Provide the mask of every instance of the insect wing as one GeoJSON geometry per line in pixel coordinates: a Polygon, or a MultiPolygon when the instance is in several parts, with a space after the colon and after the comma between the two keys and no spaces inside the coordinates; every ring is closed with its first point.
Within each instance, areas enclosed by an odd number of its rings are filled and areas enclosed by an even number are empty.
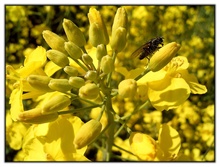
{"type": "Polygon", "coordinates": [[[147,48],[148,44],[149,43],[147,43],[143,45],[136,50],[132,53],[131,57],[136,58],[137,57],[141,57],[139,56],[146,53],[143,52],[145,52],[144,48],[147,48]]]}

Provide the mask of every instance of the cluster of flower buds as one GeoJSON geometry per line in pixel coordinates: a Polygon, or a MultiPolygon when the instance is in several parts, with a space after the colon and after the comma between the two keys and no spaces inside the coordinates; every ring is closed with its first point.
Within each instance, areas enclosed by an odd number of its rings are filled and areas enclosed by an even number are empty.
{"type": "MultiPolygon", "coordinates": [[[[65,18],[63,22],[63,27],[67,37],[68,41],[65,41],[63,38],[48,30],[44,31],[43,34],[44,39],[51,48],[52,49],[47,51],[47,55],[48,59],[63,69],[64,71],[69,77],[64,79],[58,79],[48,78],[44,77],[45,81],[40,85],[45,84],[45,89],[57,91],[62,92],[66,92],[72,89],[79,89],[79,96],[83,98],[90,99],[96,98],[99,93],[99,89],[97,85],[89,82],[95,81],[97,77],[96,73],[93,69],[93,59],[88,54],[83,51],[83,48],[86,43],[85,37],[79,28],[71,21],[65,18]],[[86,72],[84,77],[78,76],[80,75],[79,70],[70,63],[73,60],[80,64],[86,72]]],[[[103,49],[100,51],[98,51],[103,53],[103,49]]],[[[42,88],[39,85],[38,88],[42,88]]],[[[94,15],[92,13],[91,17],[94,15]]]]}
{"type": "MultiPolygon", "coordinates": [[[[90,8],[88,15],[90,25],[89,30],[89,40],[92,45],[96,48],[96,57],[100,64],[100,68],[96,69],[93,63],[93,58],[87,54],[84,48],[86,41],[84,36],[81,30],[71,21],[67,19],[63,19],[63,24],[64,31],[67,37],[67,41],[60,36],[48,30],[43,31],[43,37],[51,49],[47,51],[47,58],[52,62],[61,68],[70,77],[63,79],[52,78],[45,76],[31,76],[27,79],[30,85],[37,89],[47,91],[53,91],[66,92],[72,89],[79,89],[79,97],[91,100],[92,99],[96,99],[98,97],[100,89],[97,81],[99,78],[98,74],[104,74],[106,75],[114,71],[114,58],[107,54],[106,46],[109,42],[109,38],[106,26],[99,11],[94,8],[90,8]],[[85,72],[84,74],[80,74],[79,69],[71,65],[71,61],[75,61],[85,72]]],[[[116,52],[120,52],[124,48],[126,43],[127,29],[127,16],[126,12],[124,8],[119,8],[115,16],[114,21],[112,28],[112,32],[111,45],[112,49],[116,52]]]]}
{"type": "MultiPolygon", "coordinates": [[[[64,78],[54,78],[49,75],[31,74],[26,77],[27,82],[33,89],[43,93],[52,92],[59,92],[59,94],[52,96],[49,100],[44,103],[42,107],[37,108],[23,112],[18,115],[18,120],[29,123],[42,123],[56,120],[58,116],[58,111],[68,107],[71,103],[71,98],[65,95],[67,93],[72,93],[71,89],[76,91],[73,92],[78,92],[75,97],[89,100],[93,100],[97,99],[99,95],[106,93],[104,84],[100,84],[100,82],[106,83],[106,81],[101,81],[99,76],[109,75],[114,69],[114,58],[107,53],[106,46],[109,42],[109,36],[104,22],[100,13],[94,8],[90,8],[88,15],[90,25],[89,30],[89,41],[96,49],[96,55],[92,58],[86,51],[84,47],[86,44],[86,40],[81,30],[71,21],[67,19],[63,19],[63,28],[66,35],[66,40],[62,37],[49,30],[45,30],[42,34],[44,39],[50,48],[45,54],[48,59],[64,71],[68,77],[64,78]],[[94,61],[95,56],[98,61],[99,69],[95,68],[94,61]],[[71,63],[75,61],[79,66],[75,66],[71,63]]],[[[112,28],[111,48],[116,52],[120,52],[125,47],[127,32],[127,15],[124,8],[119,8],[117,11],[112,28]]],[[[133,95],[131,92],[128,96],[133,96],[135,89],[131,86],[132,91],[133,89],[133,95]]]]}

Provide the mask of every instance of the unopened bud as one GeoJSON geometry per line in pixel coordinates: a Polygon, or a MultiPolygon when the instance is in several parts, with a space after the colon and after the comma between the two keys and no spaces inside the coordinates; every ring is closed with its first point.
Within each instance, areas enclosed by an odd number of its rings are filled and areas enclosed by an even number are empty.
{"type": "Polygon", "coordinates": [[[90,25],[89,30],[89,39],[91,43],[94,47],[97,47],[97,45],[102,44],[108,44],[109,40],[109,38],[105,24],[103,20],[99,11],[98,11],[94,8],[90,8],[88,15],[90,25]]]}
{"type": "Polygon", "coordinates": [[[123,97],[124,98],[130,98],[130,99],[134,98],[135,95],[137,91],[137,84],[135,80],[133,79],[127,79],[122,81],[121,81],[118,86],[118,89],[119,95],[123,97]]]}
{"type": "Polygon", "coordinates": [[[111,44],[111,48],[116,51],[119,52],[123,50],[126,44],[126,37],[127,33],[125,28],[121,27],[119,27],[112,35],[111,44]]]}
{"type": "Polygon", "coordinates": [[[100,65],[100,67],[105,74],[107,74],[113,71],[114,69],[114,63],[112,57],[108,55],[107,55],[103,57],[102,57],[100,65]]]}
{"type": "Polygon", "coordinates": [[[50,47],[51,48],[55,50],[57,50],[61,52],[66,53],[66,52],[64,48],[64,44],[65,40],[63,38],[56,34],[48,30],[43,31],[43,37],[44,39],[50,47]]]}
{"type": "Polygon", "coordinates": [[[82,126],[77,133],[75,137],[74,142],[76,149],[80,149],[88,145],[93,142],[100,133],[102,128],[102,126],[100,122],[96,120],[93,119],[89,121],[82,126]]]}
{"type": "Polygon", "coordinates": [[[83,60],[86,64],[91,65],[93,63],[93,59],[87,54],[83,54],[82,57],[83,60]]]}
{"type": "Polygon", "coordinates": [[[83,53],[83,52],[77,45],[72,42],[68,41],[70,42],[65,42],[64,46],[66,51],[67,51],[70,57],[74,59],[78,59],[81,58],[81,57],[83,53]]]}
{"type": "Polygon", "coordinates": [[[57,50],[48,50],[47,53],[47,57],[53,62],[57,65],[64,68],[66,66],[69,64],[69,60],[67,56],[68,55],[66,55],[63,53],[57,50]]]}
{"type": "Polygon", "coordinates": [[[84,46],[86,43],[85,37],[84,36],[80,29],[71,21],[67,19],[64,19],[63,23],[63,27],[67,37],[69,41],[73,42],[75,44],[80,47],[84,46]]]}
{"type": "Polygon", "coordinates": [[[70,97],[69,99],[67,96],[63,95],[57,95],[53,97],[43,105],[42,110],[42,114],[45,115],[50,114],[54,112],[56,112],[63,109],[64,108],[70,105],[71,103],[70,97]]]}
{"type": "Polygon", "coordinates": [[[48,85],[51,79],[52,78],[47,77],[49,76],[35,75],[29,75],[27,79],[28,82],[31,86],[32,87],[38,90],[43,91],[48,91],[46,92],[51,91],[52,91],[49,87],[48,85]]]}
{"type": "Polygon", "coordinates": [[[154,72],[158,71],[168,64],[171,60],[176,54],[180,48],[180,45],[175,42],[172,42],[168,44],[161,48],[154,54],[150,60],[148,68],[152,71],[154,72]]]}
{"type": "Polygon", "coordinates": [[[88,70],[84,76],[87,80],[96,81],[97,77],[97,73],[98,72],[94,71],[89,70],[89,72],[88,70]]]}
{"type": "Polygon", "coordinates": [[[118,8],[114,18],[114,20],[112,28],[112,36],[119,27],[123,27],[123,28],[127,29],[128,24],[128,20],[126,11],[124,7],[119,7],[121,8],[118,8]]]}
{"type": "Polygon", "coordinates": [[[58,117],[58,113],[56,112],[51,113],[46,115],[42,115],[42,109],[40,108],[36,108],[26,111],[20,113],[18,117],[18,121],[24,122],[27,123],[38,124],[50,122],[55,121],[58,117]]]}
{"type": "Polygon", "coordinates": [[[51,79],[48,86],[53,90],[59,91],[61,92],[65,92],[71,90],[73,87],[69,84],[68,79],[51,79]]]}
{"type": "Polygon", "coordinates": [[[99,89],[97,85],[93,83],[87,83],[86,85],[82,86],[79,90],[79,95],[81,98],[90,99],[94,99],[98,97],[99,93],[99,89]]]}
{"type": "Polygon", "coordinates": [[[74,67],[70,66],[66,66],[64,69],[65,72],[70,76],[77,76],[78,74],[78,70],[74,67]]]}
{"type": "Polygon", "coordinates": [[[99,60],[101,60],[103,56],[107,55],[107,52],[104,44],[101,44],[97,46],[96,55],[97,60],[101,61],[99,60]]]}
{"type": "Polygon", "coordinates": [[[151,161],[155,159],[157,151],[156,147],[156,143],[154,139],[151,137],[149,135],[137,132],[132,132],[130,136],[129,141],[132,151],[132,153],[136,155],[137,156],[139,160],[146,161],[151,161]]]}
{"type": "Polygon", "coordinates": [[[127,29],[128,25],[128,21],[127,14],[125,8],[122,7],[118,8],[118,9],[114,18],[114,20],[112,28],[112,33],[111,46],[115,51],[119,52],[125,47],[126,43],[127,29]]]}
{"type": "Polygon", "coordinates": [[[76,88],[79,88],[83,86],[84,84],[85,86],[85,82],[83,78],[77,77],[70,77],[69,80],[69,84],[76,88]]]}

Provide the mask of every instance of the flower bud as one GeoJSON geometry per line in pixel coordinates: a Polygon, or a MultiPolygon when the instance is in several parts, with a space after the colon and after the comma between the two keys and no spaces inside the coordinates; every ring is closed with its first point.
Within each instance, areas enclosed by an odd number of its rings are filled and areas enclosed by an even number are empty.
{"type": "Polygon", "coordinates": [[[70,42],[65,42],[64,45],[65,49],[71,58],[76,59],[82,58],[81,57],[83,53],[83,52],[77,45],[72,42],[68,41],[70,42]]]}
{"type": "Polygon", "coordinates": [[[123,50],[126,44],[126,37],[127,33],[125,28],[121,27],[120,27],[115,31],[116,32],[112,34],[111,44],[111,48],[116,51],[118,52],[122,51],[122,48],[123,50]]]}
{"type": "Polygon", "coordinates": [[[119,95],[123,97],[124,98],[132,98],[130,99],[134,98],[135,95],[137,91],[137,84],[135,80],[133,79],[127,79],[122,81],[121,81],[118,86],[118,89],[119,95]]]}
{"type": "Polygon", "coordinates": [[[97,77],[97,73],[98,72],[94,71],[89,70],[89,72],[88,70],[84,76],[87,80],[96,81],[97,77]]]}
{"type": "Polygon", "coordinates": [[[151,137],[149,135],[137,132],[132,132],[130,136],[129,141],[131,147],[132,153],[136,155],[137,156],[139,160],[146,161],[151,161],[155,159],[156,155],[156,144],[155,140],[151,137]]]}
{"type": "Polygon", "coordinates": [[[35,108],[27,111],[25,111],[20,113],[18,117],[18,121],[24,122],[27,123],[38,124],[50,122],[55,121],[58,117],[58,113],[56,112],[50,113],[52,114],[42,115],[41,111],[43,110],[40,108],[35,108]]]}
{"type": "Polygon", "coordinates": [[[120,9],[119,7],[114,18],[114,20],[112,28],[112,34],[111,45],[112,49],[117,50],[115,51],[119,52],[125,47],[126,43],[127,29],[128,25],[128,21],[127,14],[125,8],[121,7],[120,9]]]}
{"type": "Polygon", "coordinates": [[[83,60],[86,64],[91,65],[93,63],[93,59],[87,54],[83,54],[82,57],[83,60]]]}
{"type": "Polygon", "coordinates": [[[42,32],[43,36],[44,39],[50,47],[51,48],[55,50],[57,50],[61,52],[66,53],[65,49],[64,48],[64,44],[65,40],[58,35],[48,30],[46,30],[42,32]]]}
{"type": "Polygon", "coordinates": [[[103,56],[107,55],[107,51],[106,50],[105,45],[101,44],[97,46],[96,55],[97,60],[101,61],[99,60],[101,60],[103,56]]]}
{"type": "Polygon", "coordinates": [[[86,43],[85,37],[84,36],[80,29],[71,21],[67,19],[64,19],[63,23],[63,27],[67,37],[69,41],[73,42],[75,44],[80,47],[84,46],[86,43]]]}
{"type": "Polygon", "coordinates": [[[112,57],[108,55],[107,55],[103,57],[102,57],[100,65],[101,70],[106,74],[107,74],[113,71],[114,69],[114,63],[112,57]]]}
{"type": "Polygon", "coordinates": [[[57,50],[48,50],[47,53],[47,57],[53,62],[57,65],[64,68],[66,66],[69,64],[69,60],[67,56],[63,53],[57,50]]]}
{"type": "Polygon", "coordinates": [[[112,37],[113,35],[118,28],[121,27],[125,28],[127,30],[128,25],[128,21],[127,14],[125,8],[121,7],[119,8],[118,8],[114,18],[114,20],[112,28],[112,37]]]}
{"type": "Polygon", "coordinates": [[[71,90],[73,87],[69,84],[68,79],[51,79],[48,86],[53,90],[59,91],[61,92],[65,92],[71,90]]]}
{"type": "Polygon", "coordinates": [[[83,78],[77,77],[70,77],[69,80],[69,84],[76,88],[79,88],[83,86],[84,84],[85,86],[85,82],[83,78]]]}
{"type": "Polygon", "coordinates": [[[65,72],[70,76],[77,76],[78,74],[78,70],[74,67],[70,66],[66,66],[64,69],[65,72]]]}
{"type": "Polygon", "coordinates": [[[76,149],[80,149],[88,145],[93,142],[100,133],[101,131],[102,126],[100,122],[96,120],[93,119],[89,121],[82,126],[77,133],[75,137],[74,142],[76,149]]]}
{"type": "Polygon", "coordinates": [[[89,30],[89,39],[91,43],[94,47],[97,47],[97,45],[102,44],[108,44],[109,40],[109,38],[105,24],[103,20],[99,11],[98,11],[94,8],[90,8],[88,15],[90,25],[89,30]]]}
{"type": "Polygon", "coordinates": [[[89,99],[93,99],[97,98],[97,97],[99,94],[99,89],[97,85],[93,83],[87,83],[86,85],[82,86],[79,90],[79,96],[82,98],[89,99]]]}
{"type": "Polygon", "coordinates": [[[47,91],[45,92],[52,91],[49,87],[48,85],[51,79],[52,78],[47,77],[49,76],[35,75],[29,75],[27,79],[28,82],[31,86],[32,87],[38,90],[43,91],[47,91]]]}
{"type": "Polygon", "coordinates": [[[44,115],[50,114],[57,111],[61,110],[66,107],[70,105],[71,103],[70,97],[69,99],[67,96],[63,95],[57,95],[53,97],[43,105],[41,113],[44,115]]]}
{"type": "Polygon", "coordinates": [[[168,64],[171,60],[176,54],[180,48],[180,45],[175,42],[172,42],[168,44],[161,48],[154,54],[150,60],[148,68],[152,71],[154,72],[158,71],[168,64]]]}

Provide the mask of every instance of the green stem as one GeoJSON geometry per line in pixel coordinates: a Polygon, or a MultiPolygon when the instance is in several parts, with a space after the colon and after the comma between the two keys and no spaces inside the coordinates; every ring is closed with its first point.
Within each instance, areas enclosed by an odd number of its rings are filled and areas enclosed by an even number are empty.
{"type": "Polygon", "coordinates": [[[127,132],[130,134],[132,132],[130,128],[128,127],[127,127],[126,122],[127,124],[128,119],[125,121],[123,121],[116,113],[115,115],[117,118],[119,120],[117,121],[123,125],[121,126],[120,127],[114,135],[114,138],[116,138],[124,127],[126,127],[127,129],[127,132]]]}
{"type": "Polygon", "coordinates": [[[93,62],[91,65],[90,63],[92,70],[97,71],[97,70],[94,65],[93,62]]]}
{"type": "MultiPolygon", "coordinates": [[[[112,72],[110,72],[107,77],[107,86],[110,87],[111,80],[112,72]]],[[[117,52],[115,51],[113,51],[113,57],[112,55],[113,61],[114,64],[116,58],[117,52]]]]}
{"type": "MultiPolygon", "coordinates": [[[[97,105],[97,104],[98,103],[95,103],[92,101],[78,97],[79,99],[80,100],[81,100],[93,105],[97,105]]],[[[99,104],[98,105],[101,105],[103,103],[99,104]]]]}
{"type": "Polygon", "coordinates": [[[80,48],[82,49],[84,53],[88,53],[87,52],[84,46],[80,48]]]}
{"type": "Polygon", "coordinates": [[[107,135],[106,150],[106,158],[105,156],[106,161],[110,161],[110,157],[112,152],[112,147],[114,139],[114,129],[115,125],[113,116],[112,111],[113,110],[112,106],[111,99],[110,95],[108,95],[106,101],[106,112],[109,126],[107,130],[107,135]]]}
{"type": "Polygon", "coordinates": [[[101,111],[99,116],[97,120],[100,121],[103,114],[105,110],[105,105],[102,105],[101,111]]]}
{"type": "Polygon", "coordinates": [[[122,118],[117,115],[116,116],[118,120],[118,122],[122,123],[122,125],[117,131],[114,136],[114,138],[116,138],[124,127],[126,127],[127,132],[130,134],[132,132],[130,128],[128,127],[127,127],[126,123],[130,120],[131,116],[135,114],[139,111],[141,110],[148,105],[149,101],[147,101],[139,107],[136,107],[133,112],[129,115],[122,117],[122,118]]]}
{"type": "Polygon", "coordinates": [[[73,59],[83,70],[87,72],[88,70],[88,68],[84,66],[81,62],[76,59],[73,59]]]}
{"type": "Polygon", "coordinates": [[[120,119],[124,120],[129,120],[131,116],[135,114],[139,111],[141,110],[148,105],[149,101],[147,99],[147,101],[140,106],[141,107],[136,107],[133,112],[129,115],[125,116],[120,119]]]}
{"type": "Polygon", "coordinates": [[[126,150],[123,148],[119,146],[114,144],[114,146],[123,151],[127,152],[127,153],[135,156],[133,153],[127,150],[126,150]]]}

